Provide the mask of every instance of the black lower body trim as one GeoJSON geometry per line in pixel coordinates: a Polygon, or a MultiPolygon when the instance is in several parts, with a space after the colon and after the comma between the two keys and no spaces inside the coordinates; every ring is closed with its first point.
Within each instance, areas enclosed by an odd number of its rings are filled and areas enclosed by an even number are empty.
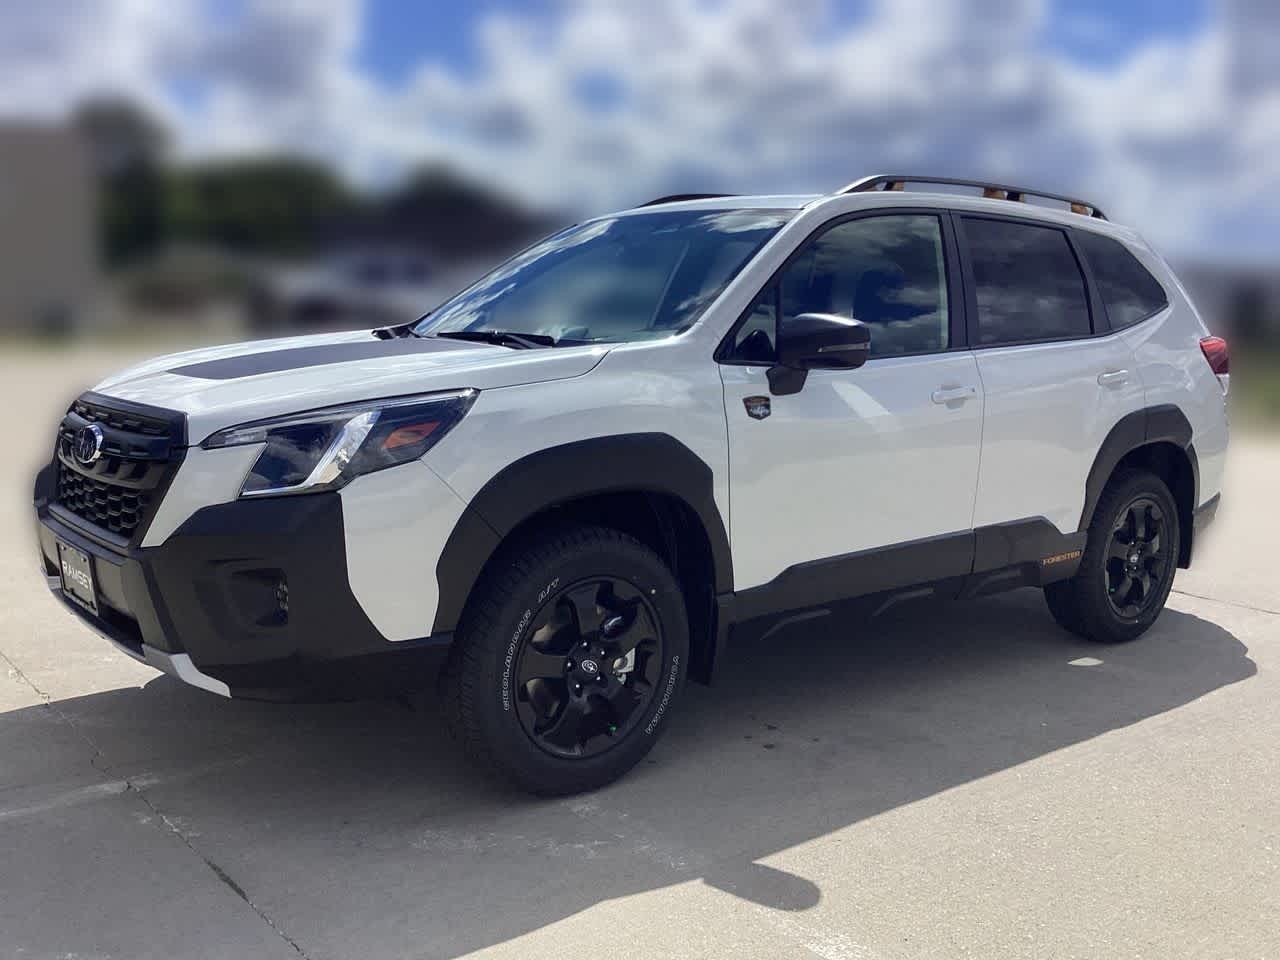
{"type": "Polygon", "coordinates": [[[412,694],[432,687],[447,658],[452,636],[443,636],[386,644],[387,649],[371,654],[325,659],[301,656],[248,664],[224,664],[205,671],[229,686],[233,698],[283,702],[325,702],[412,694]]]}
{"type": "Polygon", "coordinates": [[[228,685],[232,696],[277,700],[321,700],[407,692],[431,686],[452,642],[448,633],[395,643],[387,641],[363,612],[348,583],[341,501],[336,493],[224,503],[200,509],[159,547],[117,551],[91,539],[37,501],[38,531],[46,573],[57,573],[57,540],[67,541],[90,556],[99,604],[98,616],[78,608],[72,611],[129,652],[154,650],[168,657],[187,657],[200,673],[228,685]]]}
{"type": "Polygon", "coordinates": [[[884,548],[878,548],[800,564],[788,568],[769,583],[735,593],[734,612],[737,619],[743,621],[777,613],[799,610],[852,598],[968,574],[972,570],[974,533],[966,532],[919,540],[884,548]]]}
{"type": "Polygon", "coordinates": [[[1196,532],[1203,530],[1213,523],[1216,518],[1221,502],[1221,494],[1216,494],[1194,510],[1193,526],[1196,532]]]}
{"type": "Polygon", "coordinates": [[[1079,566],[1087,538],[1087,532],[1062,533],[1045,517],[1038,517],[981,527],[975,530],[975,550],[972,577],[965,590],[967,595],[977,595],[996,592],[1021,586],[1040,586],[1073,576],[1079,566]]]}
{"type": "Polygon", "coordinates": [[[882,612],[903,601],[923,597],[946,599],[999,592],[1023,586],[1039,586],[1072,576],[1078,567],[1086,538],[1084,532],[1064,534],[1042,516],[794,565],[767,584],[717,598],[721,618],[741,622],[869,597],[875,598],[875,612],[882,612]]]}
{"type": "Polygon", "coordinates": [[[1199,543],[1199,534],[1207,528],[1216,520],[1221,501],[1221,493],[1215,495],[1195,509],[1193,513],[1192,526],[1191,549],[1187,549],[1186,562],[1183,566],[1189,567],[1192,559],[1194,546],[1199,543]]]}

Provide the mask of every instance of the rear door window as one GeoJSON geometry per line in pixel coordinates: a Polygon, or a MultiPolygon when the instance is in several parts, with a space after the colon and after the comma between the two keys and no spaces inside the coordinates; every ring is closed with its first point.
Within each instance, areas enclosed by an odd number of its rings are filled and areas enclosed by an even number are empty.
{"type": "Polygon", "coordinates": [[[963,217],[963,234],[973,274],[977,308],[977,346],[987,346],[1073,338],[1090,335],[1092,329],[1084,277],[1064,230],[1059,228],[983,218],[963,217]]]}
{"type": "Polygon", "coordinates": [[[1122,243],[1109,237],[1083,230],[1076,230],[1075,238],[1089,264],[1107,313],[1111,328],[1118,329],[1141,322],[1168,306],[1167,294],[1155,278],[1122,243]]]}

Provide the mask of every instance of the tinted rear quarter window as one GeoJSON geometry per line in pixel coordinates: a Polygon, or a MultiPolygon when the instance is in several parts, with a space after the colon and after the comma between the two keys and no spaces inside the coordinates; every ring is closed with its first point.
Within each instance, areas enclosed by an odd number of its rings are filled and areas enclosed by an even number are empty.
{"type": "Polygon", "coordinates": [[[1111,328],[1119,329],[1145,320],[1166,307],[1169,301],[1163,288],[1155,278],[1122,243],[1109,237],[1082,230],[1076,230],[1076,240],[1089,264],[1107,313],[1111,328]]]}
{"type": "Polygon", "coordinates": [[[977,305],[978,344],[983,346],[1071,338],[1088,335],[1092,331],[1084,278],[1065,234],[1061,229],[998,220],[964,217],[963,231],[972,267],[977,305]]]}

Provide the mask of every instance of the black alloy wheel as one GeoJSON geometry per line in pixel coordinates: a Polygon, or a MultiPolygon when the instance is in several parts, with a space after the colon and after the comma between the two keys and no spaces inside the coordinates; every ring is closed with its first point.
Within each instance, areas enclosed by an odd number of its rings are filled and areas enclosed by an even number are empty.
{"type": "Polygon", "coordinates": [[[626,737],[645,714],[657,690],[664,657],[662,636],[654,609],[644,592],[628,581],[613,577],[596,577],[578,581],[551,594],[529,624],[515,670],[514,698],[520,725],[538,747],[554,756],[573,759],[597,756],[626,737]]]}
{"type": "Polygon", "coordinates": [[[1043,588],[1049,609],[1059,624],[1074,634],[1098,642],[1115,643],[1133,640],[1150,628],[1160,614],[1171,591],[1180,555],[1182,533],[1178,507],[1164,480],[1146,470],[1126,470],[1113,477],[1104,488],[1088,527],[1088,536],[1078,568],[1070,578],[1047,583],[1043,588]]]}
{"type": "Polygon", "coordinates": [[[564,795],[598,788],[619,778],[646,756],[676,714],[690,660],[690,636],[684,592],[666,562],[654,549],[619,530],[603,526],[550,522],[502,545],[471,594],[440,679],[445,720],[468,754],[484,766],[537,795],[564,795]]]}
{"type": "Polygon", "coordinates": [[[1116,615],[1127,620],[1139,618],[1161,596],[1163,583],[1173,567],[1170,551],[1172,541],[1168,534],[1168,521],[1160,505],[1150,496],[1140,496],[1122,509],[1112,532],[1105,556],[1105,582],[1109,602],[1116,615]]]}

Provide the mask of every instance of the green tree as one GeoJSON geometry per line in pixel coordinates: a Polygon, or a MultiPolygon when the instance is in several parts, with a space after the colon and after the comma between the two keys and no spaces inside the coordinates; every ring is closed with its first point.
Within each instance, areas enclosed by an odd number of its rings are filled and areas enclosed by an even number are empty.
{"type": "Polygon", "coordinates": [[[408,177],[403,184],[383,197],[376,207],[374,229],[381,237],[408,245],[425,246],[446,259],[488,255],[512,249],[548,232],[561,219],[530,211],[502,193],[439,165],[431,165],[420,169],[408,177]]]}
{"type": "Polygon", "coordinates": [[[1267,300],[1266,292],[1259,282],[1252,280],[1242,280],[1237,282],[1230,294],[1228,310],[1228,323],[1233,335],[1245,342],[1257,343],[1264,340],[1268,331],[1267,300]]]}
{"type": "Polygon", "coordinates": [[[251,254],[305,254],[319,249],[327,240],[361,216],[361,202],[335,174],[319,163],[294,157],[280,156],[211,161],[177,170],[171,175],[168,196],[168,217],[173,239],[217,246],[251,254]]]}
{"type": "Polygon", "coordinates": [[[163,165],[168,139],[163,127],[135,103],[115,96],[85,101],[73,115],[73,126],[87,145],[99,185],[99,244],[104,260],[111,265],[117,265],[152,253],[166,241],[165,187],[163,165]]]}

